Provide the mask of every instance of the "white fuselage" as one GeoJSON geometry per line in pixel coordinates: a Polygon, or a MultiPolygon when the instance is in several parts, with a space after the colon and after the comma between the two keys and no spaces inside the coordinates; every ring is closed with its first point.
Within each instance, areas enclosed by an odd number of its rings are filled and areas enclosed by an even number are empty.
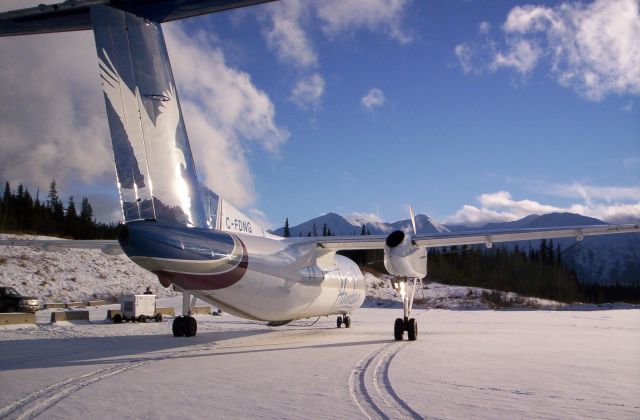
{"type": "Polygon", "coordinates": [[[191,294],[232,314],[249,319],[269,321],[284,321],[325,315],[350,313],[362,305],[366,295],[366,285],[363,274],[355,263],[346,257],[318,248],[315,241],[303,240],[274,239],[265,237],[235,234],[245,245],[248,257],[248,263],[246,271],[240,280],[230,286],[213,290],[188,290],[191,294]]]}

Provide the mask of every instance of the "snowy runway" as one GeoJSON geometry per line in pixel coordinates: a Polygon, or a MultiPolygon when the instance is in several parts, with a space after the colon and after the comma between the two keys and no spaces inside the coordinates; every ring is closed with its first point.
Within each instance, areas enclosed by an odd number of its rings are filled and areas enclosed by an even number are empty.
{"type": "Polygon", "coordinates": [[[576,312],[416,310],[421,332],[417,342],[393,342],[392,323],[400,310],[364,308],[354,313],[351,329],[336,329],[334,318],[322,318],[314,325],[302,320],[276,329],[230,316],[198,316],[199,330],[195,338],[173,338],[169,322],[115,325],[103,322],[105,309],[91,309],[92,324],[40,324],[32,328],[0,328],[0,417],[12,418],[176,418],[256,418],[404,418],[419,417],[444,418],[502,418],[525,417],[548,418],[640,418],[640,310],[576,312]]]}

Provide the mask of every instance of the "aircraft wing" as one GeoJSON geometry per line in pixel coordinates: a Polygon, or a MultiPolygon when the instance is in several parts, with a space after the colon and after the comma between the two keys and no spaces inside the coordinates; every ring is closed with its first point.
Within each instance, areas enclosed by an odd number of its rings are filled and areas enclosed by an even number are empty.
{"type": "MultiPolygon", "coordinates": [[[[415,245],[428,248],[465,245],[484,244],[490,247],[495,243],[528,240],[551,239],[572,237],[579,241],[588,236],[627,233],[640,233],[640,223],[634,224],[606,225],[530,229],[486,231],[449,232],[413,235],[412,238],[415,245]]],[[[318,246],[333,250],[352,250],[383,249],[387,235],[367,235],[359,236],[323,237],[317,241],[318,246]]]]}
{"type": "Polygon", "coordinates": [[[87,249],[99,249],[106,254],[111,255],[123,254],[123,251],[117,240],[75,240],[53,239],[49,240],[27,239],[0,239],[0,246],[27,246],[40,248],[46,251],[58,251],[64,249],[74,248],[87,249]]]}

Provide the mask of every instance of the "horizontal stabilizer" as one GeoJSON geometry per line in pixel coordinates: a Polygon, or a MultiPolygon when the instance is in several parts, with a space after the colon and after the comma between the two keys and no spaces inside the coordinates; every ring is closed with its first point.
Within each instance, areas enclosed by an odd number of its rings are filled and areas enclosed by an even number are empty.
{"type": "Polygon", "coordinates": [[[148,0],[144,1],[136,0],[69,0],[61,3],[46,5],[42,4],[34,7],[0,13],[0,36],[22,35],[85,30],[92,29],[92,24],[90,14],[90,7],[100,5],[110,6],[159,23],[236,8],[272,1],[274,0],[148,0]]]}

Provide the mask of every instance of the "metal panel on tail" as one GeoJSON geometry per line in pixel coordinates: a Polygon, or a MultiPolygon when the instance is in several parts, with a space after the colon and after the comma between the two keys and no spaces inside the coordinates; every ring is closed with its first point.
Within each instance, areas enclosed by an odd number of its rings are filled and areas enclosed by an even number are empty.
{"type": "Polygon", "coordinates": [[[102,83],[110,128],[120,196],[125,221],[152,219],[175,222],[190,227],[210,227],[206,214],[176,90],[162,31],[160,24],[124,11],[106,6],[92,6],[91,12],[102,83]]]}

